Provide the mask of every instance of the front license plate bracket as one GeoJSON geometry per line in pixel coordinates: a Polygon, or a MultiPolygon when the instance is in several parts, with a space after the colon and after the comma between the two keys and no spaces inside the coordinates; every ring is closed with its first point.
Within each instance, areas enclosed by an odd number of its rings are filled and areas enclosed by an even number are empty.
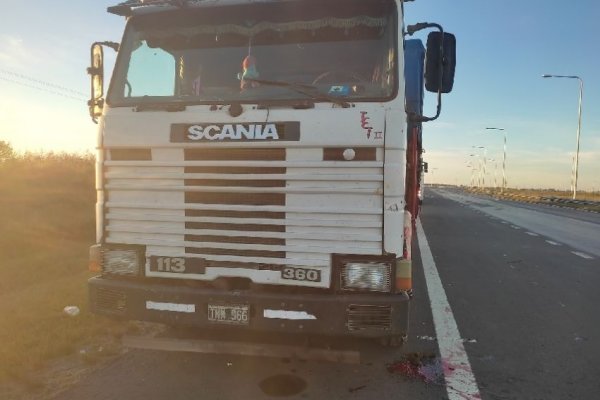
{"type": "Polygon", "coordinates": [[[218,324],[241,325],[249,325],[250,315],[249,305],[245,304],[208,304],[207,311],[207,317],[209,322],[218,324]]]}

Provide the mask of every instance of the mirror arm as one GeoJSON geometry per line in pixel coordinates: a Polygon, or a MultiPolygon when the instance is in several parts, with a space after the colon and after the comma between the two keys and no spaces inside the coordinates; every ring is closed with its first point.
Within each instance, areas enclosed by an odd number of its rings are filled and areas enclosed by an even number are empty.
{"type": "Polygon", "coordinates": [[[421,30],[429,28],[436,28],[441,32],[443,33],[443,29],[441,25],[435,23],[421,22],[423,23],[419,23],[412,25],[408,25],[407,27],[407,31],[406,33],[411,36],[415,33],[421,30]]]}
{"type": "MultiPolygon", "coordinates": [[[[428,117],[414,113],[409,113],[409,119],[414,122],[427,122],[435,120],[440,116],[441,112],[442,103],[441,88],[441,84],[438,89],[437,96],[437,108],[435,116],[431,117],[428,117]]],[[[443,28],[440,24],[434,23],[423,22],[412,25],[407,25],[407,34],[411,36],[415,33],[421,30],[431,28],[435,28],[439,30],[443,37],[444,32],[443,28]]],[[[441,41],[440,46],[440,58],[444,63],[444,48],[443,41],[441,41]]],[[[443,67],[440,66],[439,71],[439,82],[441,83],[443,79],[443,67]]]]}
{"type": "Polygon", "coordinates": [[[119,51],[119,48],[120,44],[116,42],[108,41],[105,41],[101,42],[96,42],[96,43],[110,48],[117,52],[119,51]]]}
{"type": "MultiPolygon", "coordinates": [[[[95,105],[102,107],[104,106],[104,102],[103,99],[97,100],[97,104],[96,102],[95,104],[93,100],[88,100],[87,104],[90,108],[94,106],[95,105]]],[[[97,124],[98,124],[98,118],[92,114],[91,113],[91,118],[94,123],[97,124]]]]}

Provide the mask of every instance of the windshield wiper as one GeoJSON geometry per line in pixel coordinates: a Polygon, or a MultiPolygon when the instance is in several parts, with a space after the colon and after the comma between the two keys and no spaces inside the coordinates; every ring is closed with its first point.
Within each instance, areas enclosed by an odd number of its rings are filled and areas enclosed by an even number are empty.
{"type": "Polygon", "coordinates": [[[289,88],[294,91],[309,97],[310,99],[318,101],[327,101],[339,105],[344,108],[350,108],[351,104],[339,98],[320,92],[317,87],[311,85],[291,82],[279,81],[245,78],[246,81],[271,86],[284,87],[289,88]]]}

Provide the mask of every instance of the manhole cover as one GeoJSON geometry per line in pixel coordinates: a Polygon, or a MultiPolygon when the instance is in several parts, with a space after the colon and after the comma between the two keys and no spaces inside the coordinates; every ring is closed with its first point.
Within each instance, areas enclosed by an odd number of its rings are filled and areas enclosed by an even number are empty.
{"type": "Polygon", "coordinates": [[[284,374],[280,375],[276,375],[266,378],[259,383],[259,386],[264,393],[271,396],[291,396],[302,392],[306,388],[307,384],[302,378],[292,375],[287,375],[284,374]]]}

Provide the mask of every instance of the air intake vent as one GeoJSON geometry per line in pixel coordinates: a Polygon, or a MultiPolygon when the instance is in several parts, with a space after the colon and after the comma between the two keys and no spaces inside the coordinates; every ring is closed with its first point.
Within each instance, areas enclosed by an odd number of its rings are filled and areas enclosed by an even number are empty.
{"type": "Polygon", "coordinates": [[[347,310],[347,326],[350,331],[365,330],[389,330],[391,327],[391,306],[361,305],[350,305],[347,310]]]}
{"type": "MultiPolygon", "coordinates": [[[[274,174],[285,178],[286,168],[246,167],[208,167],[185,167],[185,174],[207,176],[207,179],[185,179],[185,202],[189,204],[251,206],[249,207],[286,206],[286,193],[270,192],[279,189],[284,190],[286,186],[286,179],[264,179],[265,175],[274,174]]],[[[221,215],[230,218],[261,218],[267,223],[270,218],[274,219],[273,224],[249,224],[241,219],[229,224],[225,223],[186,222],[185,229],[208,232],[210,234],[186,234],[184,238],[188,244],[185,248],[186,253],[221,257],[228,256],[286,259],[286,252],[282,250],[243,249],[244,246],[255,245],[284,249],[286,245],[285,232],[285,225],[276,220],[285,219],[285,213],[263,213],[259,215],[255,212],[232,211],[221,215]],[[241,248],[230,248],[227,244],[242,244],[241,248]],[[196,246],[190,245],[195,242],[196,246]]],[[[253,162],[262,161],[286,161],[286,148],[234,148],[220,149],[216,148],[204,149],[185,149],[185,161],[216,161],[220,162],[243,161],[253,162]]],[[[208,218],[215,212],[200,210],[186,210],[186,216],[208,218]]]]}
{"type": "Polygon", "coordinates": [[[103,312],[115,314],[123,314],[126,309],[126,297],[125,293],[118,291],[107,289],[99,288],[96,293],[96,305],[99,310],[103,312]]]}

